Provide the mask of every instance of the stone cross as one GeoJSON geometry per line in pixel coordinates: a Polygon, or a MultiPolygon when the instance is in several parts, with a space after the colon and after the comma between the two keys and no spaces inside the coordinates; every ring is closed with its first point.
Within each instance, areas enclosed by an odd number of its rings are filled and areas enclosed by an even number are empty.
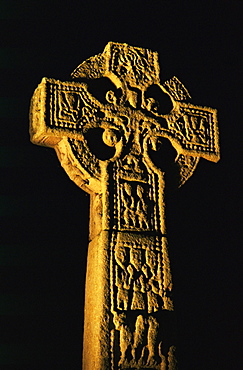
{"type": "Polygon", "coordinates": [[[218,129],[215,109],[193,105],[185,101],[191,97],[178,78],[174,77],[160,84],[158,54],[150,50],[109,41],[103,52],[86,60],[77,67],[72,74],[73,82],[64,82],[44,77],[33,95],[30,112],[30,135],[33,143],[54,148],[62,165],[69,176],[77,185],[90,194],[90,241],[88,249],[87,274],[86,278],[83,365],[84,370],[148,369],[159,370],[176,370],[174,324],[174,310],[172,296],[172,282],[168,252],[165,219],[165,203],[166,169],[163,165],[167,159],[162,149],[169,141],[177,154],[172,162],[180,186],[191,176],[196,167],[200,157],[217,162],[219,158],[218,129]],[[111,87],[102,98],[97,98],[92,90],[92,82],[110,81],[111,87]],[[157,90],[161,96],[169,101],[171,107],[166,111],[151,94],[157,90]]]}

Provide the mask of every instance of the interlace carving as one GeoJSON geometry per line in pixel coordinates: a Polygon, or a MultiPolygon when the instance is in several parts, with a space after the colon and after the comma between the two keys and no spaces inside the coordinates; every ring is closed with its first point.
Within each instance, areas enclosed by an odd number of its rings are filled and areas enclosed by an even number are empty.
{"type": "Polygon", "coordinates": [[[172,296],[172,283],[167,244],[165,221],[165,194],[166,178],[172,174],[176,175],[178,187],[184,184],[194,171],[201,157],[215,162],[219,160],[218,128],[215,109],[197,106],[185,101],[191,96],[176,76],[160,84],[158,54],[150,50],[109,41],[103,52],[86,60],[78,66],[72,74],[73,82],[64,82],[44,77],[33,96],[30,113],[31,126],[30,131],[32,143],[54,147],[60,161],[70,178],[91,196],[90,240],[87,272],[83,368],[87,370],[96,369],[135,369],[176,370],[174,327],[174,310],[172,296]],[[89,83],[109,79],[114,87],[105,92],[104,100],[96,98],[89,83]],[[166,112],[156,97],[148,94],[154,86],[171,106],[166,112]],[[169,140],[172,149],[176,154],[171,161],[159,154],[169,140]]]}

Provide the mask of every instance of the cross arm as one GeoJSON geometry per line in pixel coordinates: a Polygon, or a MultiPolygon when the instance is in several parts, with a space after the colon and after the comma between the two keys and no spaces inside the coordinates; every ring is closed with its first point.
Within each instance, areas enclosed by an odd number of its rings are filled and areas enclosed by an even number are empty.
{"type": "Polygon", "coordinates": [[[87,90],[87,86],[85,83],[69,82],[63,82],[53,79],[43,78],[34,93],[31,101],[30,112],[30,133],[31,141],[35,144],[52,147],[55,147],[62,139],[66,137],[82,141],[84,137],[83,135],[89,121],[90,115],[95,126],[95,118],[94,114],[101,108],[102,104],[97,101],[87,90]]]}
{"type": "Polygon", "coordinates": [[[161,135],[168,138],[177,151],[178,155],[188,155],[196,157],[200,157],[214,162],[218,162],[220,155],[219,140],[217,118],[217,110],[212,108],[197,106],[192,104],[181,102],[174,102],[174,108],[166,118],[168,129],[159,130],[161,135]]]}
{"type": "Polygon", "coordinates": [[[69,82],[63,82],[55,79],[43,78],[41,82],[36,89],[31,100],[30,113],[30,136],[32,143],[39,145],[51,147],[55,149],[62,166],[73,181],[84,190],[89,193],[101,191],[100,179],[101,171],[99,162],[88,150],[86,141],[84,137],[85,132],[91,127],[98,126],[98,114],[102,106],[87,90],[87,86],[85,83],[69,82]],[[80,160],[76,158],[69,143],[69,140],[79,142],[82,148],[80,156],[80,160]]]}
{"type": "Polygon", "coordinates": [[[173,109],[167,114],[161,117],[166,118],[167,127],[161,128],[158,125],[154,131],[155,135],[160,135],[169,139],[179,155],[183,155],[206,159],[211,161],[216,162],[220,159],[220,152],[218,128],[217,114],[217,110],[213,108],[194,105],[187,102],[191,97],[188,91],[178,78],[175,76],[164,82],[163,85],[159,85],[162,91],[169,95],[173,105],[173,109]]]}

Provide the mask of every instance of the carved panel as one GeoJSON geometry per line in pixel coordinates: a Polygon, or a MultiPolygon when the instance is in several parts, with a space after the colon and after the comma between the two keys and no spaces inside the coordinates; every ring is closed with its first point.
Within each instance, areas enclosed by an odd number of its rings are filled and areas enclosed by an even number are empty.
{"type": "Polygon", "coordinates": [[[114,326],[111,345],[115,355],[113,359],[113,368],[128,369],[143,369],[147,368],[152,369],[166,369],[169,362],[169,352],[173,350],[173,343],[168,340],[166,330],[164,330],[164,322],[163,312],[173,312],[173,306],[170,295],[171,285],[169,290],[165,288],[165,278],[166,270],[163,265],[163,249],[159,238],[151,243],[151,239],[144,238],[142,243],[137,243],[135,239],[132,243],[128,235],[125,241],[118,240],[111,245],[114,245],[112,261],[111,280],[112,284],[111,288],[113,307],[112,309],[114,326]],[[119,346],[119,352],[116,351],[119,346]]]}

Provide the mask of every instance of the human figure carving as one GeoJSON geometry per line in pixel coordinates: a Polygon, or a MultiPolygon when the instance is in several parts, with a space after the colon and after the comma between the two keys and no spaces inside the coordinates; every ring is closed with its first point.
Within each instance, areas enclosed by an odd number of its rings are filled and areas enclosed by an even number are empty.
{"type": "Polygon", "coordinates": [[[75,95],[77,96],[67,93],[63,92],[62,95],[62,100],[60,99],[59,103],[60,111],[60,115],[61,117],[70,116],[73,122],[75,122],[78,120],[80,113],[80,99],[78,95],[75,95]]]}
{"type": "Polygon", "coordinates": [[[142,186],[141,185],[137,185],[137,193],[138,197],[136,213],[138,220],[139,227],[142,229],[143,228],[147,229],[149,228],[148,219],[148,207],[143,198],[144,196],[144,190],[142,186]]]}
{"type": "Polygon", "coordinates": [[[153,366],[156,364],[156,355],[158,356],[157,336],[158,334],[159,324],[157,320],[153,316],[149,316],[148,321],[148,328],[147,341],[147,345],[149,353],[147,361],[147,364],[153,366]]]}
{"type": "Polygon", "coordinates": [[[123,162],[124,162],[123,165],[124,169],[125,169],[136,174],[141,174],[143,171],[140,166],[140,162],[139,157],[138,159],[136,155],[130,155],[132,154],[128,155],[127,155],[123,162]]]}
{"type": "Polygon", "coordinates": [[[134,213],[135,207],[134,208],[135,203],[134,198],[132,192],[132,188],[130,184],[126,182],[125,182],[123,186],[123,196],[124,212],[124,216],[125,226],[131,226],[135,227],[136,226],[134,217],[134,213]]]}
{"type": "Polygon", "coordinates": [[[161,282],[161,278],[159,275],[158,260],[156,252],[152,250],[148,249],[147,248],[145,253],[146,259],[146,264],[148,265],[150,273],[148,280],[147,298],[148,302],[148,311],[149,313],[158,311],[160,307],[161,303],[160,302],[160,296],[162,299],[161,282]]]}
{"type": "Polygon", "coordinates": [[[116,266],[116,280],[115,284],[116,284],[118,290],[117,295],[117,305],[118,309],[123,310],[128,310],[129,292],[130,287],[129,280],[129,275],[125,265],[127,261],[126,251],[125,248],[120,246],[115,252],[115,258],[118,265],[118,266],[116,266]],[[117,267],[120,266],[122,271],[121,271],[119,275],[119,267],[117,267]]]}
{"type": "Polygon", "coordinates": [[[142,253],[141,249],[130,248],[130,263],[131,263],[128,267],[128,268],[130,275],[130,281],[132,285],[132,298],[131,309],[134,310],[144,310],[145,308],[145,301],[144,301],[146,289],[145,278],[142,269],[142,253]]]}
{"type": "Polygon", "coordinates": [[[144,352],[145,351],[143,351],[146,332],[146,322],[143,316],[141,315],[139,315],[136,320],[135,326],[134,339],[132,348],[132,352],[133,360],[136,362],[138,362],[141,357],[143,356],[144,352]]]}
{"type": "Polygon", "coordinates": [[[121,354],[119,364],[120,365],[126,362],[126,353],[128,349],[132,344],[132,335],[131,331],[129,327],[126,323],[126,317],[125,313],[117,314],[116,312],[114,315],[114,323],[117,330],[119,330],[120,336],[120,348],[121,354]]]}

